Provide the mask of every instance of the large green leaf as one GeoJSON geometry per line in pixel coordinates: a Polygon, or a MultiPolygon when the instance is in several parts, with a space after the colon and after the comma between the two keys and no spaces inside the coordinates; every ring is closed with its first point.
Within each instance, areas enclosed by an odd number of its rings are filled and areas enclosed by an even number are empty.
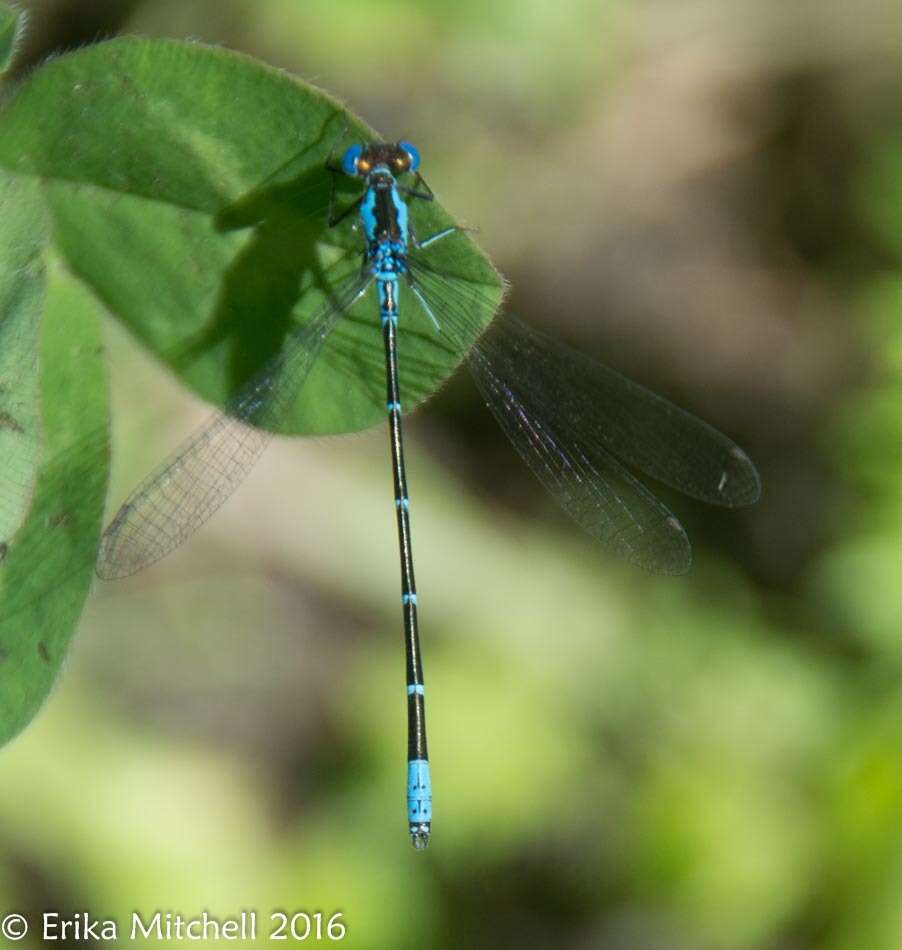
{"type": "MultiPolygon", "coordinates": [[[[280,348],[289,329],[306,319],[338,280],[359,268],[362,241],[349,225],[329,230],[325,223],[330,185],[324,162],[336,143],[375,138],[375,133],[321,92],[285,74],[228,51],[170,41],[118,39],[47,62],[22,85],[0,118],[0,166],[43,181],[57,244],[72,271],[87,282],[104,304],[198,393],[219,404],[280,348]]],[[[285,429],[299,434],[355,430],[384,419],[383,355],[375,304],[368,296],[356,306],[325,347],[285,429]]],[[[401,388],[408,409],[430,394],[458,364],[470,340],[446,340],[432,332],[424,315],[403,299],[401,344],[401,388]]],[[[459,234],[428,250],[430,265],[464,280],[473,292],[472,333],[488,323],[502,294],[499,276],[467,235],[459,234]]],[[[452,222],[437,203],[417,202],[410,209],[414,227],[423,236],[452,222]]],[[[343,201],[351,200],[356,182],[341,185],[343,201]]]]}
{"type": "Polygon", "coordinates": [[[0,551],[20,525],[28,506],[35,477],[41,438],[38,399],[38,335],[45,284],[42,256],[46,234],[41,194],[35,183],[0,174],[0,338],[0,521],[0,551]]]}
{"type": "Polygon", "coordinates": [[[46,697],[59,670],[91,584],[102,522],[108,470],[107,391],[96,309],[87,292],[57,266],[52,267],[44,315],[40,325],[40,393],[42,445],[36,483],[28,514],[20,529],[4,547],[0,567],[0,743],[7,741],[28,723],[46,697]]]}

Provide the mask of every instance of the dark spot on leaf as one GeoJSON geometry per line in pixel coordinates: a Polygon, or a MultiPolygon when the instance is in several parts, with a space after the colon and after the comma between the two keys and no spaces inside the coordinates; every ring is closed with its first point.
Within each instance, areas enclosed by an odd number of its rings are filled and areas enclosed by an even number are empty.
{"type": "Polygon", "coordinates": [[[44,642],[40,641],[37,648],[38,653],[41,658],[45,663],[49,663],[51,661],[51,657],[48,648],[44,642]]]}
{"type": "Polygon", "coordinates": [[[9,549],[9,544],[6,542],[0,542],[0,564],[4,561],[8,553],[9,549]]]}
{"type": "Polygon", "coordinates": [[[49,526],[53,528],[64,527],[71,522],[71,513],[66,511],[60,512],[53,515],[49,518],[49,526]]]}
{"type": "Polygon", "coordinates": [[[9,655],[7,649],[4,647],[0,646],[0,663],[5,662],[9,655]]]}
{"type": "Polygon", "coordinates": [[[19,433],[24,433],[24,430],[21,426],[9,413],[0,410],[0,429],[7,429],[19,433]]]}

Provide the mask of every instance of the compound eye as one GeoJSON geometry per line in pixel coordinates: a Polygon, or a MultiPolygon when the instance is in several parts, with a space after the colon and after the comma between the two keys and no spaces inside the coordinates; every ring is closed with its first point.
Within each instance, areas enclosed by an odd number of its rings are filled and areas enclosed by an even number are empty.
{"type": "Polygon", "coordinates": [[[356,177],[362,170],[358,164],[363,148],[361,144],[356,144],[347,148],[342,157],[341,164],[342,171],[349,176],[356,177]]]}
{"type": "Polygon", "coordinates": [[[409,171],[416,171],[420,164],[420,155],[418,150],[409,142],[402,141],[398,143],[400,148],[406,153],[409,158],[409,171]]]}

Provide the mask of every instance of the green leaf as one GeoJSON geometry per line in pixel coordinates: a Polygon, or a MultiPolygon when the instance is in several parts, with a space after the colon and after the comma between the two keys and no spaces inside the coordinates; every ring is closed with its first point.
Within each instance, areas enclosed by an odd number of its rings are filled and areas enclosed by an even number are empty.
{"type": "MultiPolygon", "coordinates": [[[[102,302],[201,396],[220,404],[282,347],[286,333],[310,316],[337,281],[359,268],[362,240],[348,225],[328,230],[326,220],[331,178],[324,165],[334,146],[378,136],[320,91],[246,57],[219,49],[162,40],[118,39],[49,61],[22,85],[0,118],[0,166],[43,181],[58,246],[72,271],[87,282],[102,302]]],[[[284,430],[299,433],[354,431],[384,419],[384,363],[375,302],[367,295],[331,335],[284,430]]],[[[405,407],[411,408],[435,390],[459,363],[472,339],[442,340],[410,299],[402,299],[401,384],[405,407]]],[[[430,265],[463,281],[473,298],[472,335],[488,323],[503,293],[499,276],[468,236],[459,234],[426,251],[430,265]]],[[[454,222],[436,203],[411,203],[411,220],[422,237],[454,222]]],[[[339,187],[341,200],[347,204],[359,190],[350,180],[339,187]]]]}
{"type": "Polygon", "coordinates": [[[8,542],[21,523],[29,504],[37,468],[41,437],[39,411],[37,345],[45,282],[42,255],[46,232],[41,193],[34,183],[0,174],[0,357],[0,495],[0,546],[8,542]]]}
{"type": "Polygon", "coordinates": [[[90,587],[102,523],[108,473],[107,392],[96,307],[84,289],[54,265],[48,287],[45,312],[40,327],[40,387],[43,445],[35,490],[26,520],[3,551],[0,567],[0,744],[9,740],[31,720],[46,697],[58,673],[90,587]]]}
{"type": "Polygon", "coordinates": [[[25,30],[27,19],[27,14],[6,3],[0,3],[0,75],[6,72],[11,66],[25,30]]]}

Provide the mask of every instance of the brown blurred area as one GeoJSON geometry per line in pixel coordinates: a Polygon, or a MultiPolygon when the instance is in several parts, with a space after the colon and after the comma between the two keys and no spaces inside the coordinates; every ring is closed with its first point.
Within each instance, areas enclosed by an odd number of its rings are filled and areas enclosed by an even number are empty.
{"type": "Polygon", "coordinates": [[[22,76],[49,56],[97,42],[118,33],[143,0],[32,0],[17,5],[28,12],[29,25],[14,67],[14,75],[22,76]]]}

